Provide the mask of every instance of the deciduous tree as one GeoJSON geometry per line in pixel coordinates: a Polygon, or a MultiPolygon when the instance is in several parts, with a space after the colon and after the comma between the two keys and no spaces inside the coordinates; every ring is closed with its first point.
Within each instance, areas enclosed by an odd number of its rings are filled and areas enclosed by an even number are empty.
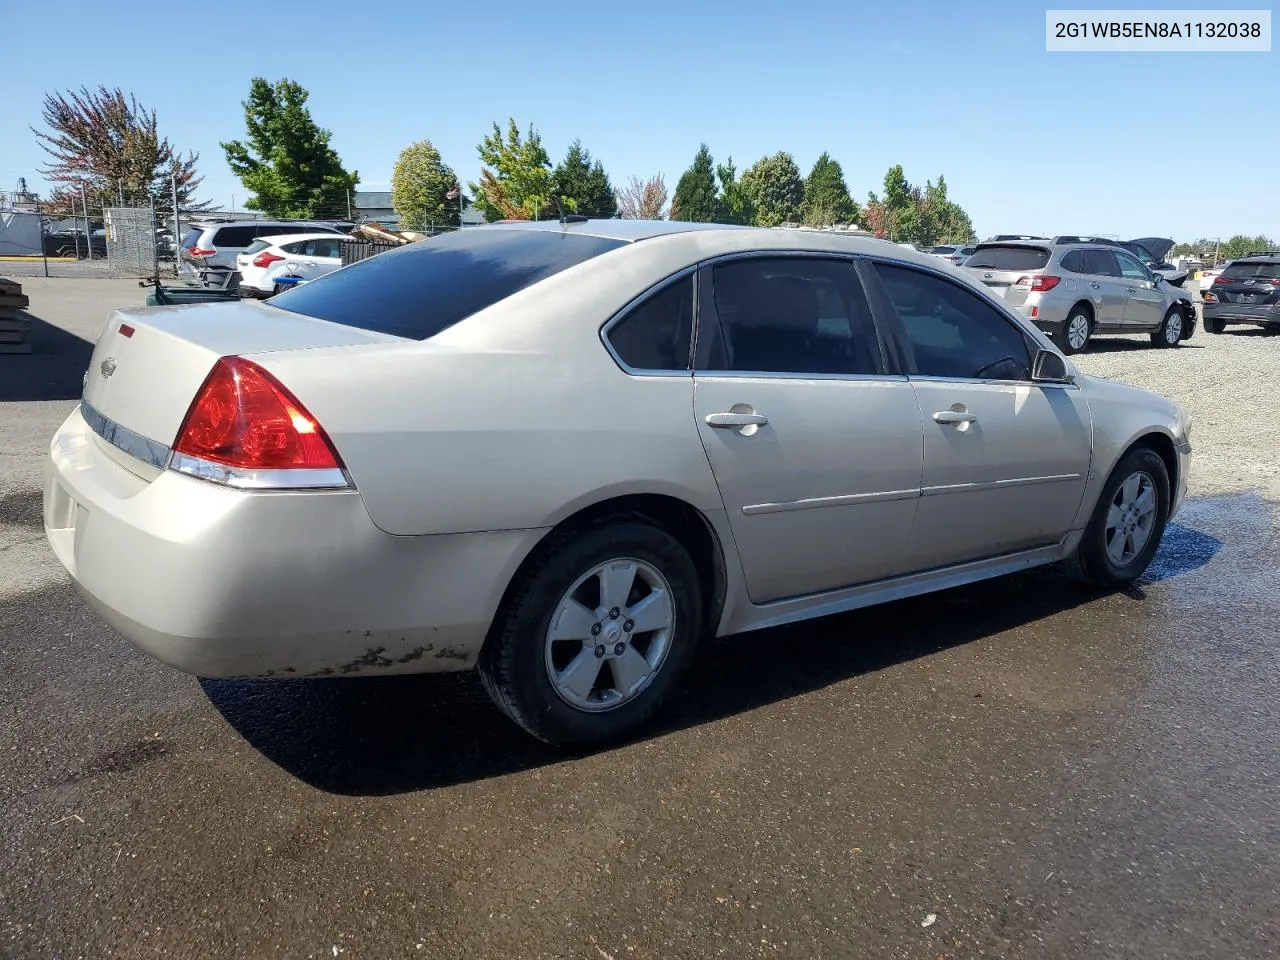
{"type": "Polygon", "coordinates": [[[347,171],[330,145],[331,132],[317,125],[306,105],[310,95],[301,85],[285,78],[273,84],[258,76],[251,81],[249,98],[243,102],[248,140],[222,143],[229,166],[253,196],[245,205],[274,217],[313,219],[346,217],[351,194],[358,182],[358,173],[347,171]]]}
{"type": "Polygon", "coordinates": [[[127,204],[155,203],[158,211],[172,213],[172,184],[176,177],[179,207],[184,211],[204,210],[212,206],[194,199],[202,179],[195,171],[199,155],[189,152],[184,157],[158,131],[157,115],[122,90],[99,86],[94,92],[83,86],[79,91],[45,94],[42,115],[48,130],[32,130],[52,162],[40,171],[55,185],[53,196],[45,204],[46,209],[73,211],[81,210],[81,186],[91,207],[115,206],[122,193],[127,204]]]}
{"type": "Polygon", "coordinates": [[[547,219],[555,216],[552,200],[551,162],[538,133],[531,124],[526,136],[522,136],[514,118],[510,118],[505,136],[497,123],[477,148],[483,165],[479,183],[470,185],[477,206],[488,220],[515,219],[523,220],[547,219]]]}
{"type": "Polygon", "coordinates": [[[663,219],[667,207],[668,191],[662,174],[660,173],[645,180],[633,175],[622,189],[618,191],[617,199],[620,216],[625,219],[641,219],[654,220],[663,219]]]}
{"type": "Polygon", "coordinates": [[[613,218],[617,213],[617,204],[614,189],[601,163],[582,147],[580,141],[575,140],[570,146],[564,159],[556,167],[551,177],[553,191],[561,200],[567,211],[593,218],[613,218]]]}
{"type": "Polygon", "coordinates": [[[742,174],[741,187],[755,209],[755,222],[761,226],[773,227],[788,222],[799,222],[804,194],[804,186],[800,171],[789,153],[779,152],[755,163],[742,174]]]}
{"type": "Polygon", "coordinates": [[[430,226],[458,226],[460,222],[460,201],[456,194],[448,196],[459,185],[454,171],[444,163],[439,152],[429,140],[422,140],[407,147],[400,153],[393,169],[392,182],[392,204],[398,215],[402,229],[422,231],[430,226]]]}

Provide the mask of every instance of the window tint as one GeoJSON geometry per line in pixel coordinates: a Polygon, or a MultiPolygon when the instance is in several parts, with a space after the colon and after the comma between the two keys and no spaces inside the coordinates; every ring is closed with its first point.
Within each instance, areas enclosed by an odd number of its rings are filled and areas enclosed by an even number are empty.
{"type": "Polygon", "coordinates": [[[1117,277],[1121,276],[1114,254],[1106,250],[1093,249],[1080,251],[1083,261],[1083,272],[1089,275],[1117,277]]]}
{"type": "Polygon", "coordinates": [[[1143,281],[1148,280],[1150,275],[1147,270],[1127,253],[1117,252],[1115,258],[1122,276],[1126,279],[1143,281]]]}
{"type": "Polygon", "coordinates": [[[1061,261],[1061,266],[1066,270],[1077,273],[1086,273],[1084,251],[1080,251],[1076,250],[1064,255],[1061,261]]]}
{"type": "Polygon", "coordinates": [[[419,241],[369,258],[274,297],[272,306],[369,331],[414,339],[428,339],[465,318],[551,276],[623,245],[624,241],[556,231],[476,228],[419,241]]]}
{"type": "MultiPolygon", "coordinates": [[[[278,244],[278,248],[287,253],[297,255],[301,254],[303,245],[302,241],[295,241],[291,242],[278,244]]],[[[262,241],[254,241],[256,243],[262,241]]]]}
{"type": "Polygon", "coordinates": [[[946,245],[940,245],[932,248],[929,252],[932,254],[949,254],[955,252],[956,248],[954,246],[946,245]]]}
{"type": "Polygon", "coordinates": [[[691,275],[664,287],[632,310],[608,330],[607,339],[624,364],[636,370],[687,370],[689,366],[693,323],[693,280],[691,275]]]}
{"type": "Polygon", "coordinates": [[[709,356],[706,369],[803,374],[874,374],[879,372],[878,346],[861,286],[851,263],[841,260],[784,257],[736,260],[714,266],[711,271],[714,309],[721,341],[709,356]]]}
{"type": "Polygon", "coordinates": [[[978,247],[972,257],[964,266],[969,267],[982,267],[1001,270],[1035,270],[1044,268],[1049,261],[1050,252],[1047,248],[1016,245],[983,245],[978,247]]]}
{"type": "Polygon", "coordinates": [[[1222,270],[1221,276],[1230,279],[1239,279],[1255,277],[1260,278],[1280,278],[1280,262],[1254,261],[1256,262],[1236,262],[1222,270]]]}
{"type": "Polygon", "coordinates": [[[1030,351],[1025,335],[1018,327],[975,294],[931,273],[877,263],[876,268],[899,315],[914,355],[918,375],[973,379],[1029,380],[1030,351]]]}
{"type": "Polygon", "coordinates": [[[213,241],[215,248],[241,248],[246,247],[255,239],[259,232],[252,227],[244,226],[224,227],[218,229],[214,237],[213,241]]]}

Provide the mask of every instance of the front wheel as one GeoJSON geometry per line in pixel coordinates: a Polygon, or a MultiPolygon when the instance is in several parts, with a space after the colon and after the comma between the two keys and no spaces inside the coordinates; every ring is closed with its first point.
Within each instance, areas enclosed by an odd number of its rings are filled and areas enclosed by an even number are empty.
{"type": "Polygon", "coordinates": [[[1150,338],[1153,345],[1163,348],[1176,347],[1182,340],[1184,317],[1180,310],[1175,307],[1169,310],[1158,330],[1150,334],[1150,338]]]}
{"type": "Polygon", "coordinates": [[[598,746],[627,736],[652,718],[687,669],[702,631],[702,600],[697,571],[686,549],[664,529],[629,518],[600,524],[583,532],[564,534],[544,548],[513,588],[488,637],[478,665],[482,682],[497,706],[514,722],[544,742],[567,747],[598,746]]]}
{"type": "Polygon", "coordinates": [[[1141,447],[1131,450],[1121,459],[1108,479],[1076,551],[1063,565],[1073,578],[1096,585],[1113,588],[1131,583],[1144,573],[1159,548],[1171,506],[1171,486],[1167,468],[1161,457],[1149,448],[1141,447]]]}

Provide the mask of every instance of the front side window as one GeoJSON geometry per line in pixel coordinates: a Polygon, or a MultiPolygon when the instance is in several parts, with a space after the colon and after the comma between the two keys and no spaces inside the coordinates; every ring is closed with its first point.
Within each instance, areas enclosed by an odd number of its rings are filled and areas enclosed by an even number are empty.
{"type": "Polygon", "coordinates": [[[903,327],[914,356],[917,374],[921,376],[989,380],[1026,380],[1030,378],[1030,351],[1025,335],[1019,328],[976,294],[932,273],[877,262],[876,267],[903,327]]]}
{"type": "Polygon", "coordinates": [[[694,293],[693,278],[691,274],[665,286],[636,306],[609,328],[606,338],[622,362],[630,368],[640,371],[683,371],[689,368],[693,325],[694,293]]]}
{"type": "Polygon", "coordinates": [[[705,370],[822,375],[873,375],[880,371],[878,344],[863,292],[852,263],[838,259],[791,257],[761,257],[716,264],[710,271],[717,346],[709,353],[705,370]]]}
{"type": "Polygon", "coordinates": [[[1150,274],[1140,263],[1127,253],[1117,252],[1114,255],[1119,267],[1122,276],[1127,280],[1140,281],[1146,281],[1150,279],[1150,274]]]}

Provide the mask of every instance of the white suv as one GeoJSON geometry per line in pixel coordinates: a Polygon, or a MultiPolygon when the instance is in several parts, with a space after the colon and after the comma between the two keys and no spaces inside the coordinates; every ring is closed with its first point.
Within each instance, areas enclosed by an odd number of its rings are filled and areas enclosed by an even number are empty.
{"type": "Polygon", "coordinates": [[[322,223],[272,220],[249,220],[218,223],[198,223],[184,236],[180,253],[180,273],[197,280],[204,286],[235,290],[240,278],[237,268],[237,256],[261,236],[276,237],[288,234],[311,234],[318,233],[342,235],[340,230],[322,223]]]}

